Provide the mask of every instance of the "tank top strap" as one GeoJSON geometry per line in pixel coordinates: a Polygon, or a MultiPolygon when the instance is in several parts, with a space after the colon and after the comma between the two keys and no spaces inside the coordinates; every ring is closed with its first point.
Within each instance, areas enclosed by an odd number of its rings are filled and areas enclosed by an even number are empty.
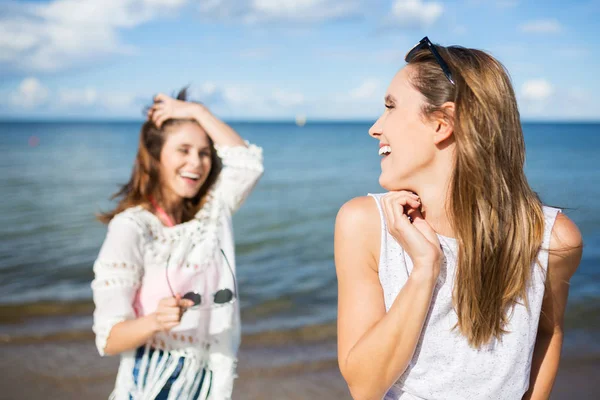
{"type": "Polygon", "coordinates": [[[544,230],[542,243],[538,257],[539,262],[545,271],[548,265],[549,251],[552,232],[558,214],[562,212],[560,209],[546,206],[543,206],[544,220],[544,230]]]}
{"type": "Polygon", "coordinates": [[[368,196],[372,197],[375,201],[379,212],[381,224],[380,223],[382,234],[382,240],[384,239],[385,235],[385,233],[387,230],[386,220],[383,211],[382,207],[381,200],[385,193],[379,193],[375,194],[371,193],[368,193],[368,196]]]}
{"type": "Polygon", "coordinates": [[[368,196],[374,199],[378,209],[380,217],[381,234],[380,235],[380,247],[378,268],[380,276],[382,272],[382,268],[385,269],[387,265],[387,261],[388,237],[387,226],[381,203],[381,200],[385,193],[377,193],[379,194],[368,193],[368,196]]]}
{"type": "Polygon", "coordinates": [[[384,193],[375,193],[377,194],[372,193],[368,193],[368,197],[369,196],[375,199],[376,204],[379,211],[381,222],[382,220],[382,228],[385,228],[384,224],[385,220],[381,203],[381,198],[386,194],[384,193]]]}

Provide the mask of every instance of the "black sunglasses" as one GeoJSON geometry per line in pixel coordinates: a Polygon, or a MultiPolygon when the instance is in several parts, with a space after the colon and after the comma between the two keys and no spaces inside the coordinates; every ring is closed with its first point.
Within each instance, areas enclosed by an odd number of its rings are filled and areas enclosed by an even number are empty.
{"type": "Polygon", "coordinates": [[[449,68],[447,63],[443,59],[437,50],[434,44],[426,36],[407,53],[405,57],[405,60],[407,63],[411,61],[414,56],[418,51],[423,49],[428,48],[436,59],[439,65],[443,71],[448,80],[454,85],[456,85],[449,68]]]}
{"type": "MultiPolygon", "coordinates": [[[[229,288],[221,289],[213,294],[213,303],[204,305],[202,303],[202,295],[193,291],[189,291],[182,296],[182,299],[192,300],[193,306],[188,307],[189,309],[217,307],[232,303],[236,300],[237,284],[236,279],[230,264],[222,248],[219,252],[221,252],[233,279],[234,288],[235,292],[229,288]]],[[[175,293],[171,285],[169,278],[168,270],[170,258],[169,254],[165,271],[167,283],[173,297],[175,297],[175,293]]]]}

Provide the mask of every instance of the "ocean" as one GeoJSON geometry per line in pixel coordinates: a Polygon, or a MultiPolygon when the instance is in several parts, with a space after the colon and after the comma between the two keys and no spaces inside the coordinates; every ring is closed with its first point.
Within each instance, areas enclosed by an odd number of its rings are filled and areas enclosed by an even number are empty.
{"type": "MultiPolygon", "coordinates": [[[[137,146],[140,122],[0,122],[0,311],[0,341],[6,342],[91,331],[91,294],[92,266],[106,233],[106,227],[95,220],[94,213],[109,210],[113,204],[109,198],[129,177],[137,146]]],[[[239,284],[244,335],[257,337],[266,332],[280,332],[283,340],[290,331],[319,336],[335,336],[336,302],[336,279],[333,258],[333,235],[335,216],[341,205],[351,198],[383,190],[379,185],[380,161],[377,142],[368,136],[369,122],[309,122],[304,126],[275,122],[239,122],[231,124],[244,138],[263,147],[265,174],[250,198],[234,217],[239,284]]],[[[582,262],[572,281],[565,323],[567,351],[600,351],[597,339],[600,328],[600,123],[524,123],[527,150],[526,173],[532,186],[546,204],[559,207],[580,227],[585,243],[582,262]]]]}

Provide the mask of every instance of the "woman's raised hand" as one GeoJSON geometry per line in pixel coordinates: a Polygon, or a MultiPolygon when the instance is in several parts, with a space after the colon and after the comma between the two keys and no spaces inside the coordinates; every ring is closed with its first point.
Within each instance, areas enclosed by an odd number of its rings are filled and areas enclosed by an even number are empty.
{"type": "Polygon", "coordinates": [[[169,119],[194,119],[197,111],[203,107],[201,104],[179,100],[173,98],[167,95],[160,93],[154,97],[154,103],[148,111],[147,115],[149,119],[153,121],[156,126],[160,128],[165,121],[169,119]]]}
{"type": "Polygon", "coordinates": [[[167,297],[160,300],[156,310],[153,314],[155,321],[157,331],[169,331],[180,323],[183,314],[187,308],[192,306],[195,304],[190,300],[186,299],[182,299],[180,295],[175,296],[177,297],[167,297]]]}
{"type": "Polygon", "coordinates": [[[421,202],[417,195],[408,191],[388,192],[382,199],[382,207],[388,231],[402,247],[410,257],[414,265],[413,272],[420,271],[435,280],[439,274],[442,257],[442,252],[437,234],[425,220],[420,212],[421,202]]]}

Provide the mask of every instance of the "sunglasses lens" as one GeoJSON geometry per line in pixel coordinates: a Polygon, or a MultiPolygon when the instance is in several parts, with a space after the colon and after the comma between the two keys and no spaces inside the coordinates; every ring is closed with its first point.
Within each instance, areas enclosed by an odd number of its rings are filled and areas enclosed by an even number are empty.
{"type": "Polygon", "coordinates": [[[194,306],[201,304],[201,295],[197,293],[193,292],[187,292],[183,297],[183,299],[191,300],[194,304],[194,306]]]}
{"type": "Polygon", "coordinates": [[[222,289],[215,293],[214,298],[214,302],[217,304],[223,304],[229,302],[233,299],[233,292],[229,289],[222,289]]]}

